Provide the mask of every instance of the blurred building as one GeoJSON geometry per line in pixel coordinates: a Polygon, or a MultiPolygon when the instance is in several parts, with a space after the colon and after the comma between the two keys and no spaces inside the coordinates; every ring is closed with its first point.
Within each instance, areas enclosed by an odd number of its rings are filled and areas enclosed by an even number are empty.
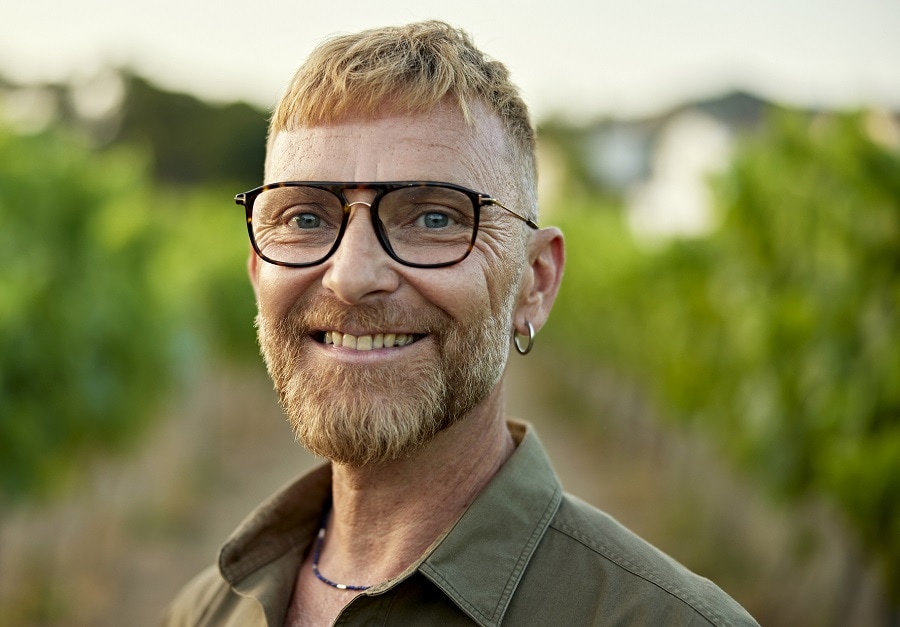
{"type": "MultiPolygon", "coordinates": [[[[566,170],[584,178],[581,183],[599,194],[623,201],[628,213],[628,222],[637,236],[643,241],[679,236],[696,236],[707,232],[714,224],[706,182],[707,176],[723,169],[729,161],[732,143],[739,134],[750,132],[759,126],[770,103],[751,94],[735,91],[720,97],[692,102],[649,118],[629,120],[602,120],[577,129],[565,129],[554,123],[542,126],[541,168],[542,180],[542,195],[551,206],[563,182],[557,171],[566,170]]],[[[564,182],[571,187],[571,179],[564,182]]]]}

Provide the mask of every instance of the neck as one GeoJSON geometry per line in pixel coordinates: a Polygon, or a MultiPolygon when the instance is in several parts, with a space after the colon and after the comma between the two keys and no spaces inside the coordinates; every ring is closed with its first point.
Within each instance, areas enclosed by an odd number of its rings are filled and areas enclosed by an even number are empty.
{"type": "Polygon", "coordinates": [[[328,531],[320,559],[320,569],[333,580],[370,585],[397,576],[418,559],[459,517],[513,452],[514,444],[503,419],[502,392],[498,389],[480,409],[438,435],[423,449],[413,456],[384,465],[357,467],[334,464],[333,469],[333,508],[327,524],[328,531]]]}

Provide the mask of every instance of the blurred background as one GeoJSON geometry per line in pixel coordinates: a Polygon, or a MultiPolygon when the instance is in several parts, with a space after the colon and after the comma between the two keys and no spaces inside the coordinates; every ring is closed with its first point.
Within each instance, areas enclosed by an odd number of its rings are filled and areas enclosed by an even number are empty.
{"type": "Polygon", "coordinates": [[[525,3],[349,2],[326,6],[274,1],[261,3],[160,1],[142,6],[94,0],[66,4],[36,0],[0,5],[0,498],[0,625],[154,625],[163,606],[189,577],[214,560],[219,545],[253,505],[316,461],[293,443],[255,347],[253,296],[245,277],[247,246],[243,214],[232,196],[260,184],[268,111],[309,49],[331,33],[436,17],[468,29],[482,49],[509,65],[539,127],[542,223],[560,225],[568,238],[568,266],[558,304],[532,355],[510,359],[509,412],[536,424],[567,489],[607,511],[738,599],[765,625],[899,625],[900,616],[900,6],[891,0],[767,0],[748,4],[729,0],[525,3]]]}

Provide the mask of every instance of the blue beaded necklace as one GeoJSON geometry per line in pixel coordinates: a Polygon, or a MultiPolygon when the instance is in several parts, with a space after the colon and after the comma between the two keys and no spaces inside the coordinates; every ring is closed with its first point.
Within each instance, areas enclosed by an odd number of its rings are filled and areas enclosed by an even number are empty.
{"type": "Polygon", "coordinates": [[[337,583],[323,576],[318,569],[318,564],[321,550],[325,534],[325,526],[320,528],[314,548],[312,567],[313,572],[319,580],[328,585],[341,590],[362,591],[369,589],[372,586],[362,586],[337,583]]]}

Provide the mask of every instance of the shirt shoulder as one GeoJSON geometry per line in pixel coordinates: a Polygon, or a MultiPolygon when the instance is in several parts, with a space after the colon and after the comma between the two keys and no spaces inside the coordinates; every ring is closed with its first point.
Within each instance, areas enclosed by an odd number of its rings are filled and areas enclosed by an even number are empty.
{"type": "Polygon", "coordinates": [[[709,580],[695,574],[627,529],[607,514],[569,495],[565,495],[526,571],[506,618],[516,624],[515,617],[529,615],[532,621],[536,612],[555,613],[555,620],[562,618],[566,624],[636,625],[642,624],[741,626],[758,624],[739,604],[709,580]],[[553,608],[539,607],[548,598],[556,599],[553,608]],[[539,595],[532,603],[531,595],[539,595]]]}
{"type": "Polygon", "coordinates": [[[211,566],[194,577],[189,583],[185,585],[164,611],[161,625],[165,627],[240,626],[266,625],[259,604],[252,600],[235,594],[228,583],[223,579],[217,566],[211,566]]]}

